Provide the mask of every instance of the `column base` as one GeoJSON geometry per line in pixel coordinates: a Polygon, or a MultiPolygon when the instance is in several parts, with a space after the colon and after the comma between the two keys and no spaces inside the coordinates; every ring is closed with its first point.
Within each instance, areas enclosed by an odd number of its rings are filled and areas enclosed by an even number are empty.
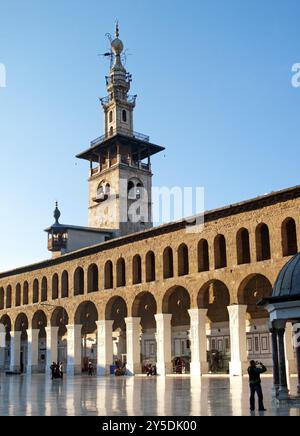
{"type": "Polygon", "coordinates": [[[229,364],[229,372],[230,376],[242,376],[245,374],[247,374],[248,362],[235,361],[231,361],[229,364]]]}
{"type": "Polygon", "coordinates": [[[135,364],[131,364],[127,362],[126,366],[127,374],[128,375],[130,376],[131,375],[133,376],[137,374],[141,374],[142,373],[141,364],[139,363],[135,364]]]}
{"type": "Polygon", "coordinates": [[[206,374],[208,374],[208,362],[191,362],[190,367],[190,375],[193,376],[200,376],[206,374]]]}
{"type": "Polygon", "coordinates": [[[272,396],[273,398],[277,398],[278,397],[279,389],[279,385],[273,385],[272,388],[272,396]]]}
{"type": "Polygon", "coordinates": [[[67,365],[66,374],[70,376],[76,375],[80,375],[82,374],[82,370],[81,365],[67,365]]]}
{"type": "Polygon", "coordinates": [[[97,375],[100,376],[109,376],[110,374],[110,366],[112,365],[108,364],[104,364],[102,365],[98,365],[97,368],[97,375]]]}
{"type": "Polygon", "coordinates": [[[20,365],[14,365],[10,367],[9,370],[11,372],[20,372],[20,369],[21,371],[20,365]]]}
{"type": "Polygon", "coordinates": [[[157,371],[157,375],[164,376],[165,376],[168,374],[173,374],[173,366],[171,362],[170,363],[166,363],[164,362],[162,363],[157,363],[156,365],[157,371]]]}
{"type": "Polygon", "coordinates": [[[289,390],[286,388],[279,388],[278,397],[279,400],[286,400],[290,398],[289,395],[289,390]]]}

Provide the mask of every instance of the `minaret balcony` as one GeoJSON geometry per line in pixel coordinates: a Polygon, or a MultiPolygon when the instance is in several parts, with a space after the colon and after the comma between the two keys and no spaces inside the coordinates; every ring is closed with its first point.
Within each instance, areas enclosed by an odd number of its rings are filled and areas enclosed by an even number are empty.
{"type": "Polygon", "coordinates": [[[63,249],[65,249],[67,246],[67,236],[62,236],[54,234],[51,238],[51,235],[48,240],[48,250],[53,252],[60,251],[63,249]]]}
{"type": "Polygon", "coordinates": [[[150,142],[150,137],[141,133],[133,131],[131,131],[120,127],[118,128],[113,130],[99,137],[91,142],[91,147],[94,147],[101,144],[107,140],[119,134],[122,135],[129,137],[135,138],[142,141],[146,142],[150,142]]]}

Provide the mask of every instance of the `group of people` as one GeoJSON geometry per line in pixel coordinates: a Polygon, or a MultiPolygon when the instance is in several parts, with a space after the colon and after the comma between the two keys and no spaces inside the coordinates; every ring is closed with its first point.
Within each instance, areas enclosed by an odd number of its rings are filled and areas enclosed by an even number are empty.
{"type": "Polygon", "coordinates": [[[147,376],[153,376],[157,375],[156,365],[152,365],[151,363],[145,365],[145,372],[147,376]]]}
{"type": "Polygon", "coordinates": [[[62,380],[63,376],[64,369],[63,365],[63,362],[53,362],[51,366],[50,365],[51,375],[52,380],[54,379],[61,378],[62,380]]]}

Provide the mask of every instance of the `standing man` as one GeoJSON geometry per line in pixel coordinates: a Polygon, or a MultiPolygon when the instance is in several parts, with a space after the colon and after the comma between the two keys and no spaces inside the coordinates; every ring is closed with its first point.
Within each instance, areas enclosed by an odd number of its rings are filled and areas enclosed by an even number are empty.
{"type": "Polygon", "coordinates": [[[254,360],[250,360],[250,365],[248,369],[249,380],[250,390],[251,395],[250,396],[250,410],[253,411],[255,410],[255,392],[257,393],[259,404],[259,411],[267,411],[264,407],[263,400],[263,396],[261,384],[260,374],[264,373],[268,370],[267,369],[261,362],[255,362],[254,360]]]}

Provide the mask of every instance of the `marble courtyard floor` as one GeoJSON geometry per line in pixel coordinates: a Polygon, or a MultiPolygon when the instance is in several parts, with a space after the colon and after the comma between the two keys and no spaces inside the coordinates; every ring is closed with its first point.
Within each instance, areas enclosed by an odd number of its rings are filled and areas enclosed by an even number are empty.
{"type": "MultiPolygon", "coordinates": [[[[83,376],[70,377],[63,380],[50,380],[43,374],[30,376],[10,376],[0,375],[0,416],[32,415],[39,416],[60,415],[139,416],[191,416],[249,415],[247,378],[231,378],[227,376],[205,376],[200,379],[196,379],[185,376],[173,376],[148,378],[143,376],[129,377],[110,377],[102,378],[83,376]]],[[[300,409],[283,407],[277,408],[272,402],[271,396],[272,378],[267,376],[263,380],[263,387],[265,399],[266,415],[283,415],[300,416],[300,409]]],[[[295,393],[297,378],[290,378],[291,393],[295,393]]]]}

